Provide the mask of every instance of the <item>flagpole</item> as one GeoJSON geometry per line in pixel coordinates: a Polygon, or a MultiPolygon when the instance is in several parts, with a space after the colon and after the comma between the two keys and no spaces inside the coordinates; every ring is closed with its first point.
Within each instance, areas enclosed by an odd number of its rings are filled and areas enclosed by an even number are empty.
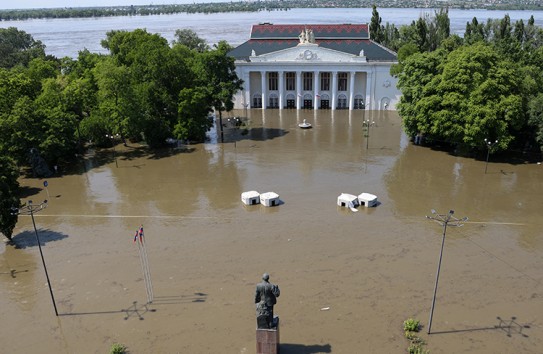
{"type": "Polygon", "coordinates": [[[146,258],[144,250],[144,246],[141,242],[138,246],[140,251],[140,258],[142,262],[142,267],[146,289],[147,297],[147,303],[151,303],[152,301],[152,292],[150,288],[150,282],[149,275],[147,271],[146,258]]]}
{"type": "Polygon", "coordinates": [[[143,236],[142,227],[141,229],[137,229],[134,236],[134,243],[138,243],[137,247],[138,247],[139,256],[145,285],[148,303],[150,302],[151,296],[148,283],[148,278],[146,270],[144,255],[143,250],[143,236]],[[139,243],[138,240],[138,236],[139,238],[139,243]]]}
{"type": "Polygon", "coordinates": [[[148,261],[148,257],[145,245],[144,236],[143,226],[142,224],[138,230],[137,228],[134,238],[135,244],[139,239],[138,246],[138,250],[140,258],[140,261],[146,289],[147,297],[147,304],[151,303],[154,299],[154,294],[153,294],[149,263],[148,261]]]}
{"type": "Polygon", "coordinates": [[[154,298],[152,286],[151,276],[147,253],[145,243],[145,241],[142,236],[141,241],[141,243],[145,261],[144,263],[148,281],[149,295],[148,302],[151,303],[153,302],[154,298]]]}

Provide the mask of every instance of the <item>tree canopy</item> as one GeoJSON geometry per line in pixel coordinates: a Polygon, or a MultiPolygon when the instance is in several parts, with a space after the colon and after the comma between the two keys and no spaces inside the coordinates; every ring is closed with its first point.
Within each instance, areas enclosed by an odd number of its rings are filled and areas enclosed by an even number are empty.
{"type": "MultiPolygon", "coordinates": [[[[441,9],[432,16],[425,16],[398,30],[388,24],[381,26],[382,44],[391,46],[398,51],[398,64],[392,67],[391,73],[398,77],[398,86],[402,92],[398,108],[406,133],[411,136],[424,135],[428,141],[438,141],[461,147],[465,150],[488,149],[484,139],[499,142],[492,148],[498,151],[515,149],[525,151],[537,146],[543,148],[543,119],[539,108],[543,91],[543,30],[535,26],[533,16],[525,23],[521,20],[512,23],[507,14],[500,20],[489,20],[482,24],[475,18],[467,23],[464,38],[450,34],[448,11],[441,9]]],[[[374,19],[379,17],[375,9],[374,19]]]]}
{"type": "Polygon", "coordinates": [[[233,96],[241,87],[241,81],[236,75],[233,58],[228,56],[230,46],[223,42],[211,48],[193,32],[177,31],[178,40],[171,45],[162,36],[139,29],[132,31],[109,31],[101,44],[110,51],[108,55],[93,54],[83,49],[77,59],[49,57],[44,54],[44,46],[27,34],[14,28],[0,30],[0,157],[7,158],[0,161],[0,189],[2,200],[0,204],[0,231],[9,237],[14,224],[7,208],[17,204],[14,199],[18,194],[17,185],[11,181],[13,175],[18,176],[18,167],[30,166],[30,149],[37,150],[49,166],[70,162],[83,148],[86,141],[99,146],[110,146],[111,142],[107,136],[119,136],[124,140],[145,141],[151,149],[165,145],[168,138],[203,142],[212,123],[208,118],[208,113],[214,109],[221,111],[233,109],[233,96]]]}

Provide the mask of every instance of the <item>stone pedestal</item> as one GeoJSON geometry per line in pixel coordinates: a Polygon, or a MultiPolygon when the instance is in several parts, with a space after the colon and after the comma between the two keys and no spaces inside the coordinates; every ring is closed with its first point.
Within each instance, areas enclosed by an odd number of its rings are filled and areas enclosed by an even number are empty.
{"type": "Polygon", "coordinates": [[[275,316],[274,321],[275,327],[271,329],[256,329],[256,354],[279,354],[280,339],[279,332],[279,317],[275,316]]]}

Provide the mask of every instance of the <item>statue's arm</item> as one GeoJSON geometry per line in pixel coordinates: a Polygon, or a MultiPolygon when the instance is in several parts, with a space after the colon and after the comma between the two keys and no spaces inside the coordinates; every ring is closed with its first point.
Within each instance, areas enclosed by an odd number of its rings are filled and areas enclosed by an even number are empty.
{"type": "Polygon", "coordinates": [[[280,295],[280,290],[278,286],[276,285],[274,285],[273,290],[273,295],[274,293],[275,297],[279,297],[280,295]]]}
{"type": "Polygon", "coordinates": [[[259,303],[261,299],[260,290],[259,292],[258,286],[255,293],[255,303],[259,303]]]}

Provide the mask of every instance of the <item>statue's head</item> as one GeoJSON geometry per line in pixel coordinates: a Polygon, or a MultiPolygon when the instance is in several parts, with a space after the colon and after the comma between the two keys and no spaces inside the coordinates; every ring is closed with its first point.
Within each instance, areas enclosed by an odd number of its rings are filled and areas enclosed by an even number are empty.
{"type": "Polygon", "coordinates": [[[269,275],[268,273],[264,273],[262,277],[263,280],[268,281],[269,279],[269,275]]]}

